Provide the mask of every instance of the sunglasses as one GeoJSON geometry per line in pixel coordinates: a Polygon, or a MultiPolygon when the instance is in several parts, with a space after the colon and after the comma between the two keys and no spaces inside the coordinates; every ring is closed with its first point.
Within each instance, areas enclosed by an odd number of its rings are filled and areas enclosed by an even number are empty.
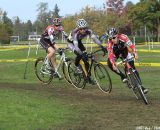
{"type": "Polygon", "coordinates": [[[116,37],[118,36],[113,36],[115,37],[109,38],[110,40],[118,38],[116,37]]]}

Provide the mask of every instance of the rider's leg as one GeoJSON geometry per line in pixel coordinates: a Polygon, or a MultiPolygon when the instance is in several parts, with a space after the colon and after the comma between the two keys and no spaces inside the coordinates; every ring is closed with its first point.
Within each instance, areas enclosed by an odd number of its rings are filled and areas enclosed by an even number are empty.
{"type": "Polygon", "coordinates": [[[142,89],[146,95],[147,91],[148,93],[148,89],[147,89],[142,85],[142,81],[136,68],[134,64],[134,60],[132,60],[128,62],[133,69],[134,69],[137,76],[139,80],[142,87],[142,89]]]}
{"type": "Polygon", "coordinates": [[[142,83],[142,82],[138,72],[134,64],[134,60],[132,60],[128,62],[133,69],[134,69],[137,76],[140,82],[141,85],[142,83]]]}
{"type": "Polygon", "coordinates": [[[51,60],[51,62],[53,66],[53,68],[52,69],[56,71],[55,69],[56,67],[56,57],[55,52],[56,52],[55,48],[51,47],[48,48],[48,53],[47,57],[50,62],[51,60]]]}
{"type": "MultiPolygon", "coordinates": [[[[82,59],[85,65],[85,68],[87,72],[89,71],[89,65],[87,52],[86,52],[82,54],[82,59]]],[[[88,76],[92,76],[90,75],[92,74],[88,73],[88,76]]]]}
{"type": "Polygon", "coordinates": [[[109,59],[109,57],[107,61],[107,62],[110,69],[114,72],[121,77],[122,81],[126,78],[125,73],[124,75],[120,69],[116,70],[115,71],[112,67],[112,64],[109,59]]]}

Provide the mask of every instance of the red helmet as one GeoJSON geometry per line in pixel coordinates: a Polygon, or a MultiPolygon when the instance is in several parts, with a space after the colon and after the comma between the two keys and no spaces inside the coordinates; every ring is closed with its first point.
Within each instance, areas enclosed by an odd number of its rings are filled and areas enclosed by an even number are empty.
{"type": "Polygon", "coordinates": [[[60,18],[55,18],[53,19],[53,23],[56,27],[57,26],[61,25],[62,22],[60,18]]]}

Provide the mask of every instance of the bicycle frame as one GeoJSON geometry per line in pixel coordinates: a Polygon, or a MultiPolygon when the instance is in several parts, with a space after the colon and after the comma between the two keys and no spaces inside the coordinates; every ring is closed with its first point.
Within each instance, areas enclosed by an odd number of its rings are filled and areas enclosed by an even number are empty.
{"type": "Polygon", "coordinates": [[[94,56],[93,53],[87,54],[88,56],[89,69],[87,73],[87,71],[85,67],[85,64],[84,61],[82,59],[80,60],[80,64],[82,66],[82,70],[83,70],[85,77],[87,78],[91,72],[91,70],[94,62],[97,62],[94,60],[94,56]],[[89,59],[91,59],[89,60],[89,59]],[[91,61],[90,60],[91,60],[91,61]],[[89,62],[90,61],[90,62],[89,62]]]}
{"type": "Polygon", "coordinates": [[[125,68],[125,71],[128,73],[126,74],[130,81],[130,83],[128,80],[127,84],[128,83],[127,85],[130,85],[132,89],[132,91],[136,98],[138,99],[138,97],[136,93],[136,91],[137,89],[139,93],[145,104],[148,104],[148,101],[142,89],[142,84],[139,78],[135,72],[136,70],[132,68],[128,62],[127,58],[126,60],[125,58],[124,60],[116,64],[118,65],[119,64],[123,64],[125,68]],[[131,76],[128,75],[131,74],[131,76]],[[131,77],[132,75],[132,79],[131,77]]]}
{"type": "MultiPolygon", "coordinates": [[[[59,63],[57,65],[55,69],[55,71],[61,79],[61,77],[62,77],[59,72],[60,66],[63,62],[64,62],[67,67],[68,67],[68,65],[66,59],[65,50],[67,50],[67,48],[63,49],[61,49],[62,53],[62,54],[57,53],[56,55],[59,55],[60,57],[59,63]]],[[[45,63],[47,59],[47,57],[46,55],[44,62],[45,63]]],[[[52,65],[51,61],[50,60],[50,65],[52,65]]]]}

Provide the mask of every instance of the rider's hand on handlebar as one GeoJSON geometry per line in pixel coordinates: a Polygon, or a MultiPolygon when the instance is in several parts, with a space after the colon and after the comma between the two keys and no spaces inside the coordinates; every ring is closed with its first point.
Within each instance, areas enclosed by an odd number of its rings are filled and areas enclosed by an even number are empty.
{"type": "Polygon", "coordinates": [[[112,66],[113,70],[117,71],[118,69],[116,64],[113,64],[112,66]]]}

